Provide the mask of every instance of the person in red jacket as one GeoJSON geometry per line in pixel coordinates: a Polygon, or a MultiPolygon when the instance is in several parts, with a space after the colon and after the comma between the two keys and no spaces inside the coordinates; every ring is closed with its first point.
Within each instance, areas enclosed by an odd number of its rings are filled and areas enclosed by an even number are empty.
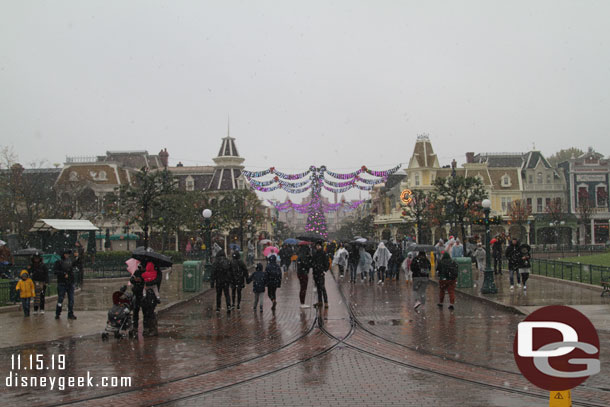
{"type": "Polygon", "coordinates": [[[144,287],[143,297],[145,297],[147,289],[152,289],[156,297],[158,303],[161,303],[158,287],[156,283],[158,271],[156,269],[153,262],[148,262],[146,266],[146,272],[142,273],[142,277],[145,283],[145,289],[144,287]]]}

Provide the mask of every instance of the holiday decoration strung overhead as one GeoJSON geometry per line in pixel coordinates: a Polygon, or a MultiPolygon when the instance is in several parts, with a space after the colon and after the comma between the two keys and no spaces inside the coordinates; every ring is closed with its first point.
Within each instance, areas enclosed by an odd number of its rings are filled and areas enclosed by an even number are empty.
{"type": "Polygon", "coordinates": [[[363,201],[347,204],[324,204],[321,197],[322,188],[332,193],[342,193],[354,188],[365,191],[371,191],[375,185],[386,182],[387,178],[400,169],[400,165],[385,171],[375,171],[363,166],[358,170],[350,173],[338,173],[327,170],[326,166],[316,167],[311,165],[309,170],[295,174],[289,174],[281,172],[272,167],[267,170],[253,172],[245,170],[242,172],[252,187],[261,192],[269,192],[281,189],[289,193],[296,194],[311,190],[311,202],[302,205],[294,204],[289,200],[281,204],[272,203],[278,211],[296,210],[301,213],[309,213],[305,229],[318,235],[323,238],[327,238],[326,220],[324,214],[342,209],[347,212],[356,209],[363,201]],[[261,180],[257,179],[273,174],[273,179],[261,180]],[[366,174],[371,177],[364,177],[360,174],[366,174]],[[333,178],[341,181],[335,181],[329,178],[333,178]]]}

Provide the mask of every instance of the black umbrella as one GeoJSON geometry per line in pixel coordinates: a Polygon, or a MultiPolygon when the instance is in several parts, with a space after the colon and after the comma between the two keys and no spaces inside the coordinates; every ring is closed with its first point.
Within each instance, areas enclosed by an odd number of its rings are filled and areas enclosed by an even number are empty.
{"type": "Polygon", "coordinates": [[[44,254],[42,250],[35,248],[25,248],[27,249],[22,249],[15,252],[13,256],[21,256],[25,257],[30,256],[37,254],[41,256],[44,254]]]}
{"type": "Polygon", "coordinates": [[[320,235],[310,232],[309,232],[299,236],[296,236],[296,239],[302,240],[310,242],[315,242],[323,239],[320,235]]]}
{"type": "Polygon", "coordinates": [[[432,245],[417,244],[407,248],[408,251],[419,252],[421,251],[426,252],[432,252],[436,250],[436,246],[432,245]]]}
{"type": "Polygon", "coordinates": [[[150,248],[146,249],[143,247],[137,247],[132,253],[132,257],[138,260],[143,261],[152,261],[156,265],[160,267],[171,267],[173,264],[171,257],[156,252],[150,248]]]}

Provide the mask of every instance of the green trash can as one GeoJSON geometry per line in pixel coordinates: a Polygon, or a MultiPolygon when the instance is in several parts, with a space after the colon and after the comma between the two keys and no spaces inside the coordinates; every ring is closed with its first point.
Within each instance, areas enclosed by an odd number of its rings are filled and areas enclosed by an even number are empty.
{"type": "Polygon", "coordinates": [[[200,291],[202,282],[202,261],[187,261],[183,263],[183,291],[188,292],[195,292],[200,291]]]}
{"type": "Polygon", "coordinates": [[[458,265],[458,275],[457,288],[473,288],[472,263],[472,259],[469,257],[458,257],[453,259],[458,265]]]}

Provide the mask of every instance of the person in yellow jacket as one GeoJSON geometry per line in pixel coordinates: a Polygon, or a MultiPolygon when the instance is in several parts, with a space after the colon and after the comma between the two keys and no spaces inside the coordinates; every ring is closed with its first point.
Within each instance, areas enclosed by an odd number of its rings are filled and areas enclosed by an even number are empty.
{"type": "Polygon", "coordinates": [[[35,288],[34,284],[27,271],[28,270],[22,270],[20,273],[20,279],[16,286],[16,290],[19,291],[25,318],[30,316],[30,303],[31,299],[35,297],[35,288]]]}

